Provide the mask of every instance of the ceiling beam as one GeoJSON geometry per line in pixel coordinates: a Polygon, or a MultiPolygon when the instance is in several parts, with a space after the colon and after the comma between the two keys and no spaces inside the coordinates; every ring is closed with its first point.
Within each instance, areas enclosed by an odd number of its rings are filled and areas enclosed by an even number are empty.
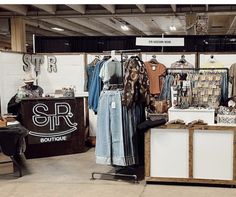
{"type": "Polygon", "coordinates": [[[38,4],[33,4],[33,6],[45,11],[51,14],[55,14],[56,12],[56,5],[52,5],[38,4]]]}
{"type": "Polygon", "coordinates": [[[136,4],[136,5],[144,14],[146,11],[146,6],[142,4],[136,4]]]}
{"type": "Polygon", "coordinates": [[[57,34],[59,34],[63,36],[75,36],[76,34],[75,32],[69,31],[67,30],[59,32],[61,31],[59,31],[55,32],[57,31],[51,29],[52,25],[46,22],[37,20],[26,20],[26,24],[27,24],[31,26],[33,26],[37,28],[49,31],[54,32],[57,34]]]}
{"type": "Polygon", "coordinates": [[[176,4],[171,4],[171,9],[172,7],[173,12],[176,12],[177,8],[176,4]]]}
{"type": "Polygon", "coordinates": [[[50,23],[50,24],[61,28],[70,30],[74,32],[77,32],[77,36],[87,36],[102,35],[101,33],[93,31],[94,30],[89,29],[72,22],[67,20],[67,19],[60,18],[56,18],[52,19],[48,18],[50,19],[41,19],[44,21],[50,23]]]}
{"type": "Polygon", "coordinates": [[[112,28],[123,35],[135,35],[135,33],[132,29],[128,31],[123,31],[120,26],[120,22],[117,22],[119,21],[112,19],[114,18],[104,18],[100,17],[95,19],[93,20],[95,20],[112,28]]]}
{"type": "Polygon", "coordinates": [[[236,23],[236,17],[235,15],[234,19],[233,19],[231,24],[230,25],[228,30],[226,34],[234,34],[235,33],[236,23]]]}
{"type": "MultiPolygon", "coordinates": [[[[129,27],[136,32],[137,35],[150,35],[149,28],[150,30],[148,22],[150,21],[147,20],[145,21],[146,18],[144,17],[122,17],[122,19],[130,24],[130,26],[129,27]]],[[[156,33],[155,31],[154,33],[156,33]]]]}
{"type": "Polygon", "coordinates": [[[94,30],[95,31],[103,33],[103,34],[109,36],[122,35],[124,35],[120,33],[116,30],[98,21],[93,20],[95,19],[83,18],[80,19],[76,18],[67,18],[69,19],[66,19],[70,21],[86,27],[94,30]]]}
{"type": "Polygon", "coordinates": [[[0,7],[7,10],[18,13],[18,14],[22,15],[26,15],[27,13],[27,8],[28,10],[27,6],[21,5],[5,5],[7,4],[3,5],[5,4],[0,4],[0,7]]]}
{"type": "Polygon", "coordinates": [[[84,5],[80,5],[76,4],[78,5],[74,4],[66,4],[67,6],[76,11],[82,14],[85,14],[86,10],[86,6],[84,5]]]}
{"type": "Polygon", "coordinates": [[[109,4],[101,4],[102,8],[103,7],[113,14],[115,13],[115,5],[109,4]]]}
{"type": "Polygon", "coordinates": [[[45,36],[61,36],[61,34],[56,33],[58,32],[54,32],[47,30],[45,30],[40,28],[34,27],[36,26],[27,25],[26,28],[26,32],[28,32],[33,33],[37,35],[38,34],[45,36]]]}

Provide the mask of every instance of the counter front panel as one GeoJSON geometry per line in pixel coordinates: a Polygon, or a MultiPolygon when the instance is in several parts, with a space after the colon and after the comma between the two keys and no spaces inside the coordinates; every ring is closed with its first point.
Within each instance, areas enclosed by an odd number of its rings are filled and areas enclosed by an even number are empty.
{"type": "Polygon", "coordinates": [[[84,102],[83,98],[60,98],[54,99],[48,98],[50,99],[28,99],[22,101],[21,106],[22,124],[29,130],[29,134],[27,140],[26,158],[31,158],[51,156],[83,152],[85,148],[85,138],[84,115],[84,102]]]}

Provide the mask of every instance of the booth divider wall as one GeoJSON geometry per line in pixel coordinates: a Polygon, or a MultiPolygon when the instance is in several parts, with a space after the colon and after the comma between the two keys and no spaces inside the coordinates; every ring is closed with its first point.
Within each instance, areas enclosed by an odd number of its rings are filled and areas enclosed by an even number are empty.
{"type": "MultiPolygon", "coordinates": [[[[39,85],[44,89],[44,93],[54,93],[55,90],[61,88],[65,86],[75,85],[76,89],[75,96],[87,96],[87,94],[84,90],[84,74],[85,54],[77,53],[72,53],[68,54],[64,53],[61,54],[57,53],[51,53],[49,54],[40,54],[44,56],[44,63],[41,67],[41,74],[39,74],[38,79],[39,85]],[[48,56],[55,56],[57,59],[57,73],[47,73],[48,56]]],[[[7,113],[7,104],[12,96],[17,92],[17,88],[24,85],[23,81],[23,77],[25,77],[25,73],[23,70],[23,62],[22,58],[24,53],[10,52],[0,52],[1,83],[0,84],[2,104],[2,113],[7,113]]],[[[34,68],[32,66],[32,73],[34,68]]]]}
{"type": "MultiPolygon", "coordinates": [[[[231,65],[235,63],[236,63],[236,53],[225,53],[213,52],[211,53],[199,53],[198,55],[199,63],[199,67],[201,68],[205,66],[209,66],[209,62],[213,62],[212,63],[213,66],[214,64],[218,66],[222,65],[225,69],[226,68],[230,69],[231,65]]],[[[230,82],[229,85],[228,97],[231,97],[232,89],[232,85],[230,82]]]]}
{"type": "Polygon", "coordinates": [[[23,64],[22,57],[23,53],[11,52],[1,52],[0,50],[0,63],[1,81],[0,85],[1,93],[0,98],[1,96],[1,104],[2,114],[6,113],[7,111],[7,104],[12,96],[16,93],[18,87],[22,85],[23,85],[23,80],[22,80],[25,75],[25,73],[22,68],[23,64]]]}
{"type": "Polygon", "coordinates": [[[76,90],[75,93],[76,96],[87,96],[87,93],[84,92],[84,70],[85,58],[85,54],[82,53],[78,54],[68,54],[52,53],[50,54],[42,54],[44,57],[44,63],[41,67],[41,72],[39,76],[39,85],[44,88],[45,92],[48,93],[55,93],[53,92],[57,89],[61,89],[63,87],[70,86],[74,85],[76,90]],[[48,56],[53,56],[56,58],[57,72],[52,72],[50,74],[47,70],[48,66],[48,56]]]}
{"type": "Polygon", "coordinates": [[[214,62],[215,61],[220,63],[226,68],[230,68],[231,65],[235,63],[236,63],[236,53],[231,52],[233,53],[225,52],[227,53],[217,52],[210,52],[212,53],[206,52],[208,53],[198,53],[198,57],[199,67],[201,68],[204,64],[210,60],[212,55],[213,55],[214,62]]]}
{"type": "Polygon", "coordinates": [[[173,63],[181,59],[181,56],[184,55],[186,60],[187,61],[194,65],[196,68],[198,63],[197,53],[185,52],[165,52],[161,53],[153,52],[154,53],[148,52],[142,52],[142,59],[145,63],[145,61],[148,61],[153,58],[152,57],[154,54],[156,57],[157,61],[163,64],[168,68],[170,68],[172,63],[173,63]]]}

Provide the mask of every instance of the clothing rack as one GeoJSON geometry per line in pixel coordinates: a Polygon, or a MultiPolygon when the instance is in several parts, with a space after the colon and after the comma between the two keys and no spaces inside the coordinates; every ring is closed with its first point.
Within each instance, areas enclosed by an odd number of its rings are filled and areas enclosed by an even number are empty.
{"type": "Polygon", "coordinates": [[[167,72],[169,70],[227,70],[227,71],[230,69],[226,68],[167,68],[167,72]]]}
{"type": "MultiPolygon", "coordinates": [[[[133,49],[129,50],[119,50],[103,51],[104,56],[105,55],[111,55],[112,57],[112,54],[120,54],[121,68],[122,77],[122,81],[123,83],[124,81],[124,62],[125,62],[123,58],[126,54],[127,56],[127,53],[136,53],[134,54],[138,53],[138,56],[141,60],[141,49],[133,49]]],[[[123,84],[118,84],[124,86],[124,84],[122,83],[123,84]]]]}
{"type": "MultiPolygon", "coordinates": [[[[92,172],[91,179],[92,180],[96,180],[95,175],[98,175],[111,176],[115,178],[119,177],[120,178],[128,178],[134,181],[132,182],[134,183],[138,183],[138,178],[136,174],[119,173],[125,168],[128,168],[128,171],[132,170],[130,166],[123,166],[125,167],[118,166],[121,167],[120,169],[115,171],[116,172],[110,173],[96,172],[92,172]]],[[[119,53],[121,56],[121,63],[122,81],[122,85],[124,85],[124,71],[123,67],[124,65],[123,56],[128,53],[138,53],[140,58],[141,58],[141,49],[136,49],[132,50],[121,50],[103,51],[104,54],[114,53],[112,54],[119,53]]],[[[102,178],[101,176],[100,179],[102,178]]]]}
{"type": "Polygon", "coordinates": [[[214,71],[220,70],[224,71],[224,69],[227,73],[227,78],[229,75],[229,69],[227,68],[167,68],[166,71],[167,74],[169,74],[169,71],[174,70],[179,70],[181,73],[182,70],[199,71],[203,70],[204,71],[205,70],[212,71],[216,70],[214,71]]]}
{"type": "MultiPolygon", "coordinates": [[[[183,73],[181,72],[185,70],[194,71],[200,71],[198,72],[204,71],[208,71],[214,73],[214,72],[218,74],[225,73],[226,73],[226,79],[228,84],[229,80],[229,69],[224,67],[222,68],[167,68],[166,72],[168,73],[166,74],[170,74],[170,71],[177,70],[180,72],[176,72],[172,74],[186,74],[188,73],[183,73]],[[223,71],[225,72],[220,72],[223,71]]],[[[219,101],[222,102],[224,102],[224,100],[219,101]]]]}

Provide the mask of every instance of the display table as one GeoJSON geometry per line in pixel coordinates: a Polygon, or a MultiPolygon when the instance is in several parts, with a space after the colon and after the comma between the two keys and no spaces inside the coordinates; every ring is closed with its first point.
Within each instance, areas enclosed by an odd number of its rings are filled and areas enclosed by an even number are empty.
{"type": "Polygon", "coordinates": [[[205,123],[210,124],[214,124],[215,110],[216,109],[190,109],[192,108],[186,109],[176,109],[172,107],[168,109],[168,117],[169,121],[176,120],[176,119],[180,119],[182,120],[187,124],[192,121],[200,119],[204,121],[205,123]]]}
{"type": "Polygon", "coordinates": [[[84,114],[84,97],[77,97],[75,98],[49,98],[27,99],[22,100],[21,105],[21,112],[22,124],[29,130],[29,134],[26,140],[26,146],[27,146],[25,154],[26,158],[34,158],[52,156],[76,153],[85,152],[85,137],[84,114]]]}
{"type": "Polygon", "coordinates": [[[224,126],[215,126],[197,125],[190,127],[183,125],[169,125],[151,129],[145,134],[145,176],[147,182],[176,182],[193,183],[216,184],[231,185],[236,186],[236,127],[224,126]]]}

